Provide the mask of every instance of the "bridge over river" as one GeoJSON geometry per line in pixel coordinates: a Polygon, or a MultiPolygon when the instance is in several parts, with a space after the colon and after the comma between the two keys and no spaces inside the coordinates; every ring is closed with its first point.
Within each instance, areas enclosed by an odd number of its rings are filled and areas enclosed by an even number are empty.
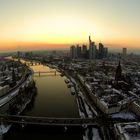
{"type": "MultiPolygon", "coordinates": [[[[47,117],[38,117],[32,116],[10,115],[4,115],[0,114],[0,122],[3,123],[7,123],[24,124],[38,125],[55,126],[81,126],[85,125],[90,126],[98,126],[105,125],[107,126],[111,124],[118,123],[130,122],[134,122],[134,120],[118,119],[120,120],[113,119],[109,117],[105,117],[101,116],[102,117],[86,118],[63,118],[47,117]]],[[[139,121],[138,119],[137,121],[139,121]]]]}
{"type": "Polygon", "coordinates": [[[55,70],[56,71],[35,71],[34,74],[40,76],[46,74],[51,74],[57,76],[59,76],[61,74],[55,70]]]}
{"type": "Polygon", "coordinates": [[[89,126],[98,125],[96,121],[96,117],[94,118],[57,118],[41,117],[25,116],[9,115],[0,115],[0,121],[4,123],[4,122],[9,123],[23,124],[27,124],[42,125],[47,125],[51,126],[49,125],[56,126],[78,126],[87,125],[89,126]]]}

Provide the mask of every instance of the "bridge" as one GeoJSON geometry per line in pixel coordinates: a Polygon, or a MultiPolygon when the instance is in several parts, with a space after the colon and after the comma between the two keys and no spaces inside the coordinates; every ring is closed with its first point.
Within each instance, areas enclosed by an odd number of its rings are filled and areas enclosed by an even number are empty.
{"type": "Polygon", "coordinates": [[[56,75],[60,75],[60,73],[56,71],[35,71],[34,74],[38,74],[36,75],[41,76],[41,74],[54,74],[56,77],[56,75]]]}
{"type": "Polygon", "coordinates": [[[98,125],[96,121],[96,117],[94,118],[57,118],[41,117],[25,116],[9,115],[0,115],[0,121],[4,123],[4,122],[7,123],[25,124],[39,125],[54,126],[81,126],[85,125],[92,126],[98,125]]]}
{"type": "Polygon", "coordinates": [[[26,61],[26,63],[28,66],[41,65],[41,62],[36,60],[31,60],[33,61],[26,61]]]}
{"type": "Polygon", "coordinates": [[[0,120],[1,124],[6,124],[6,125],[10,124],[31,125],[50,126],[54,126],[71,127],[78,127],[93,126],[98,127],[105,126],[107,127],[116,123],[120,123],[133,122],[139,122],[139,120],[135,121],[137,120],[124,120],[126,119],[118,120],[114,120],[109,117],[110,118],[106,117],[108,118],[101,116],[102,117],[86,118],[61,118],[45,117],[26,116],[10,115],[0,115],[0,120]]]}

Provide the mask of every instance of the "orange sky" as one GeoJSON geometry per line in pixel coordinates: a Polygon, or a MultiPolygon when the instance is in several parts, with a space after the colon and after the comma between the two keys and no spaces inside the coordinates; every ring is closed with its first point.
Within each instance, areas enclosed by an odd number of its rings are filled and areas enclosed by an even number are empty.
{"type": "Polygon", "coordinates": [[[17,50],[26,51],[35,50],[39,50],[44,49],[42,50],[47,49],[55,49],[62,48],[66,49],[70,47],[72,45],[70,44],[54,44],[50,43],[52,44],[43,43],[27,42],[19,42],[7,41],[9,42],[5,41],[2,41],[0,44],[1,44],[0,47],[1,47],[1,51],[19,51],[17,50]]]}
{"type": "MultiPolygon", "coordinates": [[[[16,41],[1,41],[0,43],[0,47],[1,51],[14,51],[21,50],[26,51],[31,50],[52,49],[50,48],[55,49],[61,48],[68,49],[71,45],[76,44],[74,45],[78,44],[83,45],[81,44],[86,44],[88,47],[88,37],[87,35],[87,40],[79,42],[67,43],[64,44],[60,43],[56,44],[58,43],[44,43],[32,42],[16,41]]],[[[103,41],[105,46],[105,47],[112,48],[121,48],[125,47],[130,48],[139,49],[139,41],[135,40],[135,42],[128,39],[129,40],[117,40],[103,41]]],[[[95,39],[91,37],[92,40],[95,41],[97,46],[100,41],[98,40],[93,40],[95,39]]]]}

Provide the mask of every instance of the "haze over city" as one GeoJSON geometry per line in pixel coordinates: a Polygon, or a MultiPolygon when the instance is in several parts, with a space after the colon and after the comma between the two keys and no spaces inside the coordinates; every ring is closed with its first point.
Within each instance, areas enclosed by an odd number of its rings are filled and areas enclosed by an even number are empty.
{"type": "Polygon", "coordinates": [[[133,51],[139,49],[140,45],[140,34],[139,30],[140,22],[139,13],[140,1],[138,0],[88,0],[70,0],[58,0],[60,1],[52,0],[0,0],[0,38],[0,51],[14,51],[20,48],[20,50],[32,50],[64,48],[69,48],[73,44],[88,44],[88,36],[91,35],[93,40],[97,43],[101,41],[105,44],[108,48],[115,49],[126,47],[133,51]]]}
{"type": "Polygon", "coordinates": [[[140,34],[139,30],[140,24],[140,20],[139,16],[140,10],[140,0],[0,0],[0,140],[61,140],[140,140],[140,34]]]}

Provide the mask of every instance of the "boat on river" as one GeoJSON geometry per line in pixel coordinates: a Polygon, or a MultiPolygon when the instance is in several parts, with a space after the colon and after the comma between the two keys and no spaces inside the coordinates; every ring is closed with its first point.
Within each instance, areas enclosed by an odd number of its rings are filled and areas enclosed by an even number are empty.
{"type": "Polygon", "coordinates": [[[65,79],[65,83],[67,84],[71,81],[69,79],[65,79]]]}
{"type": "Polygon", "coordinates": [[[62,73],[59,75],[62,77],[65,75],[62,73]]]}
{"type": "Polygon", "coordinates": [[[71,94],[74,95],[75,95],[76,90],[74,89],[76,88],[72,87],[69,89],[71,90],[71,94]]]}
{"type": "Polygon", "coordinates": [[[67,85],[68,88],[70,88],[74,86],[72,82],[69,82],[67,85]]]}

